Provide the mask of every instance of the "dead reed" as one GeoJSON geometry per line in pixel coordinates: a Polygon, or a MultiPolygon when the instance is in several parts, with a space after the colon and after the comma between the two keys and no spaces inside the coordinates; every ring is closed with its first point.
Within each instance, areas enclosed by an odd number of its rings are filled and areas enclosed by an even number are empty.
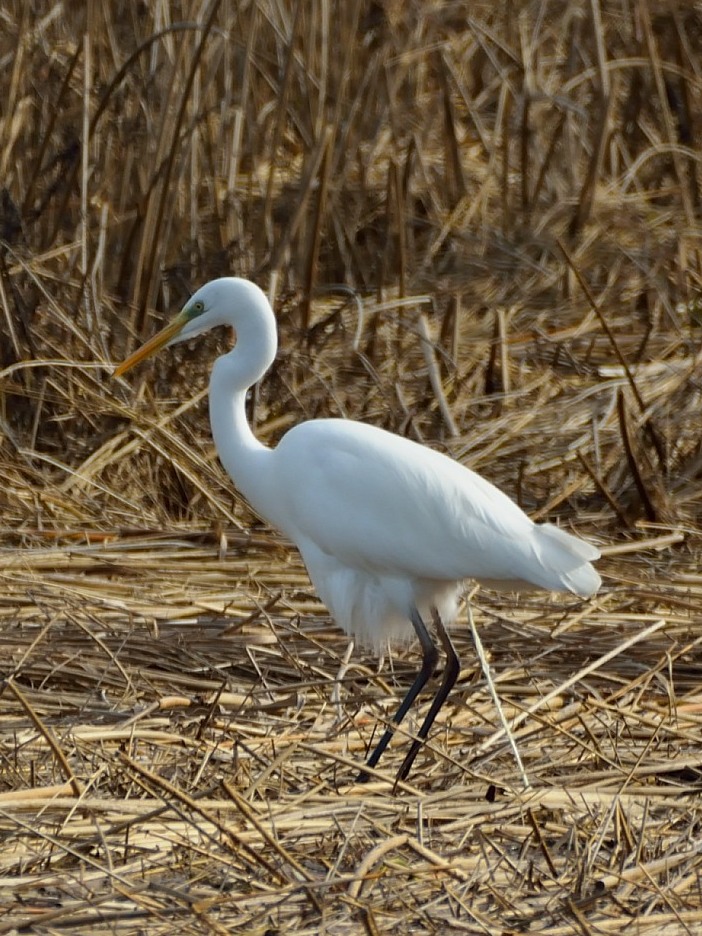
{"type": "MultiPolygon", "coordinates": [[[[119,5],[0,2],[0,456],[1,462],[0,933],[459,932],[495,934],[694,933],[701,927],[700,537],[700,134],[702,130],[702,13],[688,2],[553,3],[231,2],[119,5]],[[204,405],[209,362],[224,339],[215,336],[165,355],[126,382],[110,381],[111,366],[205,279],[231,272],[253,277],[275,295],[281,334],[280,358],[251,403],[259,435],[272,443],[299,419],[332,414],[361,418],[446,449],[502,486],[535,517],[556,520],[605,545],[603,592],[587,606],[566,598],[477,595],[473,609],[530,786],[524,790],[479,671],[467,628],[456,635],[464,666],[459,686],[406,785],[352,782],[379,725],[395,708],[416,666],[413,648],[396,649],[382,661],[348,644],[316,601],[296,552],[249,513],[215,460],[204,405]]],[[[380,772],[392,778],[407,743],[399,732],[380,772]]]]}

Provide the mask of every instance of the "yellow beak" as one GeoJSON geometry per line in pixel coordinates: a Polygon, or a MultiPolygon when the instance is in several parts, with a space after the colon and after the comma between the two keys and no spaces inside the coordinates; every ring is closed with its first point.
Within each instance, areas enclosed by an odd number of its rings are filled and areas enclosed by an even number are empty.
{"type": "Polygon", "coordinates": [[[189,319],[181,311],[173,320],[115,368],[112,376],[119,377],[138,363],[154,355],[166,344],[180,332],[189,319]]]}

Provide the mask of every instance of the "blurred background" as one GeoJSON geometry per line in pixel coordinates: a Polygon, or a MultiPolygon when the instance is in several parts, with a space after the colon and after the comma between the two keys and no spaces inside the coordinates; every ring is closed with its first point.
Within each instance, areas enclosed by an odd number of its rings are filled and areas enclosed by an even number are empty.
{"type": "Polygon", "coordinates": [[[701,13],[687,2],[614,3],[457,2],[220,2],[97,5],[2,2],[0,160],[0,453],[17,486],[0,493],[10,523],[26,521],[29,500],[46,525],[68,509],[75,524],[232,518],[232,489],[213,458],[202,395],[214,351],[227,346],[226,335],[174,350],[129,378],[141,388],[138,399],[110,377],[111,365],[147,337],[204,281],[227,273],[250,277],[271,293],[281,328],[281,355],[253,410],[261,437],[272,442],[298,419],[328,414],[362,418],[447,449],[506,488],[528,510],[551,514],[578,509],[601,527],[696,518],[699,486],[700,190],[701,13]],[[159,449],[142,442],[124,449],[130,431],[160,420],[159,449]],[[36,484],[62,485],[62,503],[26,497],[36,484]],[[185,402],[177,420],[163,419],[185,402]],[[207,497],[191,478],[200,475],[207,497]]]}

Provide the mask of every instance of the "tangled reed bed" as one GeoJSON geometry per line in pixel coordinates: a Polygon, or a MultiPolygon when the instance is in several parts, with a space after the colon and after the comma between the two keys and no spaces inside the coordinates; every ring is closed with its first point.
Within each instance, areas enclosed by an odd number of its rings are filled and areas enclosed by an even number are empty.
{"type": "Polygon", "coordinates": [[[0,932],[383,932],[694,933],[700,928],[700,667],[699,218],[700,14],[688,4],[643,2],[613,11],[594,3],[442,4],[162,4],[129,22],[108,9],[57,4],[46,10],[1,2],[0,382],[2,691],[0,695],[0,932]],[[110,366],[204,279],[230,272],[253,276],[275,294],[281,337],[279,361],[251,402],[259,436],[272,443],[298,419],[333,414],[365,419],[449,451],[503,487],[534,517],[555,520],[603,545],[604,590],[587,605],[563,597],[476,595],[473,611],[530,785],[525,791],[476,663],[468,628],[457,629],[462,678],[406,785],[391,785],[415,721],[398,734],[370,785],[353,782],[380,722],[391,715],[417,667],[412,646],[376,655],[349,647],[316,600],[296,553],[247,511],[215,459],[205,413],[206,368],[222,337],[165,355],[126,383],[109,380],[110,366]]]}
{"type": "Polygon", "coordinates": [[[1,698],[4,790],[0,795],[4,927],[106,931],[256,931],[268,921],[303,932],[397,925],[422,931],[456,924],[470,931],[531,928],[549,934],[573,931],[573,920],[588,919],[605,933],[633,917],[640,932],[675,932],[700,925],[695,898],[699,859],[699,642],[691,621],[701,583],[668,567],[667,584],[633,581],[641,564],[608,563],[610,588],[587,608],[536,597],[509,607],[487,592],[476,601],[481,635],[532,788],[524,792],[475,661],[467,629],[455,634],[465,668],[442,725],[424,751],[410,780],[393,796],[391,781],[406,743],[401,732],[381,765],[391,782],[354,783],[379,718],[390,716],[417,664],[410,650],[395,653],[379,670],[373,658],[352,654],[311,595],[299,562],[270,560],[279,545],[264,536],[230,543],[225,558],[210,533],[189,527],[166,535],[4,551],[2,646],[14,669],[1,698]]]}

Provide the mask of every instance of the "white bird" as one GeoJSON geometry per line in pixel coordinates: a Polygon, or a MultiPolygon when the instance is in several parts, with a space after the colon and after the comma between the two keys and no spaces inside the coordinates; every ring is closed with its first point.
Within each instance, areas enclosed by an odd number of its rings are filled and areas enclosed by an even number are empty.
{"type": "Polygon", "coordinates": [[[343,631],[379,646],[386,638],[407,637],[412,627],[422,646],[422,668],[366,765],[374,767],[409,708],[434,671],[439,655],[426,623],[432,621],[446,656],[444,676],[428,713],[397,775],[405,779],[424,738],[457,678],[461,666],[445,627],[455,619],[463,580],[468,579],[515,589],[536,588],[592,596],[602,583],[590,562],[600,557],[597,548],[549,523],[535,524],[510,498],[476,473],[439,452],[376,427],[351,420],[331,418],[306,421],[288,431],[274,450],[264,445],[253,434],[244,409],[248,389],[263,377],[275,359],[277,348],[276,319],[267,297],[256,284],[241,278],[219,278],[200,288],[172,321],[115,369],[116,377],[165,346],[197,336],[217,326],[230,326],[237,335],[234,349],[214,361],[209,384],[209,412],[214,441],[223,466],[257,514],[282,531],[298,547],[317,592],[343,631]]]}

